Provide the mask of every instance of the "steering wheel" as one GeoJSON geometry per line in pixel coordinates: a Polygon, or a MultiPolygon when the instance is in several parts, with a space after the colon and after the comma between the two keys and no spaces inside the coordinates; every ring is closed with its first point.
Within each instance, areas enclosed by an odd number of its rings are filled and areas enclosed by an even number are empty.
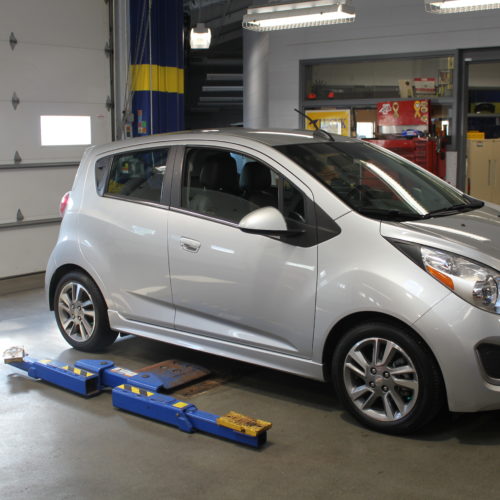
{"type": "Polygon", "coordinates": [[[293,220],[305,224],[306,222],[305,218],[299,213],[295,211],[293,211],[288,214],[288,218],[292,219],[293,220]]]}

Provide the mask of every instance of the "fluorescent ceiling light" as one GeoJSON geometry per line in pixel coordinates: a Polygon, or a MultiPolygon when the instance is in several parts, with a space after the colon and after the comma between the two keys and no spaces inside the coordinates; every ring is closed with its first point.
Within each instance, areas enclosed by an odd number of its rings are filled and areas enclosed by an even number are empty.
{"type": "Polygon", "coordinates": [[[207,49],[210,47],[211,39],[211,30],[202,23],[198,23],[195,28],[192,28],[190,32],[190,47],[193,49],[207,49]]]}
{"type": "Polygon", "coordinates": [[[354,9],[345,5],[345,0],[318,0],[285,4],[279,4],[260,7],[249,8],[246,15],[243,18],[243,28],[255,31],[267,31],[327,25],[333,24],[353,22],[355,18],[355,14],[354,9]]]}
{"type": "Polygon", "coordinates": [[[494,9],[500,8],[500,2],[491,0],[425,0],[425,7],[427,12],[439,14],[445,14],[465,12],[494,9]]]}

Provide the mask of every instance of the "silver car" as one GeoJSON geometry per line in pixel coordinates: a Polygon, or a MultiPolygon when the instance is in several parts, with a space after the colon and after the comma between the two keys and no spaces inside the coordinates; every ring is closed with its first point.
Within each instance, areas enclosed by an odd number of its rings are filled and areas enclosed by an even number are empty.
{"type": "Polygon", "coordinates": [[[460,413],[500,408],[500,207],[473,199],[409,161],[366,142],[318,132],[234,129],[179,133],[146,137],[86,150],[71,190],[61,201],[63,217],[59,238],[48,263],[45,288],[62,335],[71,346],[84,351],[99,351],[112,344],[119,332],[137,335],[333,383],[344,406],[367,427],[394,434],[413,432],[428,422],[443,408],[460,413]]]}

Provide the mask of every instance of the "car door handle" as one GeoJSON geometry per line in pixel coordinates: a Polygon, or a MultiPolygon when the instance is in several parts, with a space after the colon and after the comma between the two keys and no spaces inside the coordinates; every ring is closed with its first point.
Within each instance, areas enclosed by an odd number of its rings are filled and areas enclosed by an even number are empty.
{"type": "Polygon", "coordinates": [[[180,242],[181,246],[184,250],[189,252],[196,253],[198,252],[201,246],[200,242],[189,238],[181,237],[180,242]]]}

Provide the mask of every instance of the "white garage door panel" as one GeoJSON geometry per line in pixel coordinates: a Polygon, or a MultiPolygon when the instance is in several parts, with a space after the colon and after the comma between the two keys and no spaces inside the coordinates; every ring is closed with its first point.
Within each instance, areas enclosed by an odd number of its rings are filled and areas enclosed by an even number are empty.
{"type": "Polygon", "coordinates": [[[12,31],[18,40],[19,46],[24,43],[30,43],[60,45],[75,47],[104,48],[107,40],[108,24],[108,5],[102,0],[3,0],[1,4],[0,27],[1,38],[8,37],[12,31]]]}
{"type": "Polygon", "coordinates": [[[2,70],[0,92],[0,100],[10,101],[14,90],[22,103],[31,101],[62,102],[74,101],[79,102],[104,103],[110,92],[109,87],[109,60],[102,49],[85,49],[57,46],[37,45],[21,46],[12,51],[7,43],[2,43],[0,47],[0,66],[2,70]]]}
{"type": "Polygon", "coordinates": [[[107,97],[111,97],[110,61],[104,51],[109,39],[109,4],[103,0],[0,0],[0,168],[0,197],[0,278],[44,271],[50,251],[56,240],[59,224],[46,224],[44,220],[58,217],[58,207],[62,195],[71,188],[77,165],[88,145],[64,146],[41,146],[40,115],[91,116],[91,145],[112,141],[112,114],[106,108],[107,97]],[[18,208],[24,216],[24,222],[14,225],[18,208]],[[11,31],[18,41],[13,50],[8,42],[11,31]],[[15,91],[20,101],[15,111],[12,105],[12,96],[15,91]],[[12,168],[17,150],[22,160],[19,166],[12,168]],[[64,167],[53,164],[70,164],[64,167]]]}
{"type": "Polygon", "coordinates": [[[26,168],[19,170],[0,170],[0,224],[16,222],[17,209],[20,209],[26,220],[47,219],[59,217],[58,208],[63,194],[71,189],[77,167],[57,167],[55,168],[26,168]]]}
{"type": "Polygon", "coordinates": [[[0,260],[0,277],[8,277],[44,271],[51,251],[57,240],[59,229],[59,224],[53,224],[49,225],[36,226],[17,229],[0,229],[0,245],[2,258],[0,260]]]}
{"type": "Polygon", "coordinates": [[[40,115],[82,115],[91,116],[92,144],[97,144],[111,141],[111,115],[103,104],[49,103],[30,103],[20,104],[15,112],[10,103],[0,102],[0,164],[12,164],[15,152],[18,151],[24,163],[42,163],[66,161],[79,161],[87,146],[41,146],[40,115]]]}

